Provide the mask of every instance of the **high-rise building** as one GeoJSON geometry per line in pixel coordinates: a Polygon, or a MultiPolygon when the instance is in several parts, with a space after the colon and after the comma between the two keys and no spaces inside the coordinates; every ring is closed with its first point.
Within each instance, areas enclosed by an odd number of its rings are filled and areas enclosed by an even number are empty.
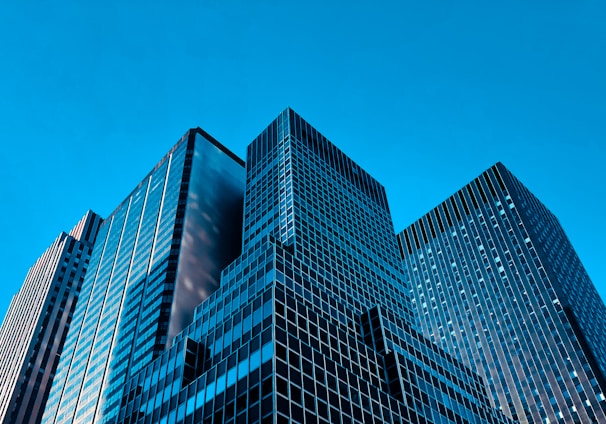
{"type": "Polygon", "coordinates": [[[401,423],[508,422],[501,414],[489,408],[489,400],[479,377],[415,331],[397,242],[383,187],[289,108],[258,136],[247,149],[242,254],[222,272],[220,287],[196,308],[193,322],[175,338],[171,348],[126,380],[118,423],[401,423]]]}
{"type": "Polygon", "coordinates": [[[90,210],[69,233],[62,232],[30,269],[21,288],[13,298],[0,329],[0,423],[39,423],[41,418],[72,316],[87,268],[95,237],[102,219],[90,210]]]}
{"type": "Polygon", "coordinates": [[[90,268],[82,285],[81,300],[76,309],[42,422],[47,423],[97,423],[114,422],[119,408],[125,381],[165,351],[174,337],[191,322],[194,308],[217,289],[221,270],[240,254],[242,209],[244,190],[244,163],[201,129],[194,129],[187,132],[183,137],[102,224],[91,258],[90,268]]]}
{"type": "Polygon", "coordinates": [[[493,405],[515,420],[533,423],[575,422],[580,423],[606,422],[605,376],[606,372],[606,309],[556,217],[499,162],[401,233],[399,239],[413,303],[418,313],[418,324],[424,334],[439,346],[479,373],[488,387],[493,405]]]}

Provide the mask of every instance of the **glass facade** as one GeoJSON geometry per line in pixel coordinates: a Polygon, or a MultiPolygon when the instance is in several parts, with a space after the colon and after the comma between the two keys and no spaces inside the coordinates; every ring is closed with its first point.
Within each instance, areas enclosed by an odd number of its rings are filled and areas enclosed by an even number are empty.
{"type": "Polygon", "coordinates": [[[193,322],[174,338],[173,346],[126,381],[117,422],[122,423],[410,423],[509,422],[503,415],[492,409],[480,377],[419,334],[413,327],[413,314],[404,281],[402,263],[383,187],[289,108],[249,145],[247,153],[242,254],[222,271],[220,287],[195,309],[193,322]]]}
{"type": "Polygon", "coordinates": [[[533,423],[577,422],[582,423],[606,422],[605,376],[606,364],[606,309],[555,216],[500,163],[494,166],[398,235],[413,304],[418,314],[418,326],[427,337],[480,374],[488,387],[493,405],[515,420],[533,423]]]}
{"type": "Polygon", "coordinates": [[[84,277],[87,270],[96,234],[102,221],[98,215],[89,211],[69,233],[61,233],[53,243],[30,269],[20,290],[14,297],[0,329],[0,423],[39,423],[47,400],[59,358],[62,353],[65,340],[84,277]]]}
{"type": "Polygon", "coordinates": [[[217,288],[220,271],[240,253],[241,217],[244,186],[244,163],[201,129],[189,131],[106,220],[100,230],[92,256],[90,270],[83,284],[82,296],[86,301],[78,304],[74,316],[74,324],[70,331],[44,416],[43,423],[70,423],[115,422],[125,381],[168,348],[173,335],[191,323],[193,309],[217,288]]]}

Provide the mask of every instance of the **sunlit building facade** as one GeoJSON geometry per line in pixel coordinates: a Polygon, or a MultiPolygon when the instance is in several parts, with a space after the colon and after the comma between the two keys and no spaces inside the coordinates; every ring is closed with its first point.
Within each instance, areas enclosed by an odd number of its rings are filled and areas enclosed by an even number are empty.
{"type": "Polygon", "coordinates": [[[606,423],[605,379],[606,371],[606,309],[556,217],[499,162],[402,232],[398,237],[410,291],[419,327],[428,338],[481,375],[490,392],[492,405],[514,419],[526,423],[606,423]]]}
{"type": "Polygon", "coordinates": [[[81,300],[76,308],[42,423],[99,423],[116,422],[125,382],[169,347],[172,339],[192,321],[194,308],[218,288],[221,270],[236,258],[241,249],[241,229],[245,174],[243,162],[201,129],[191,129],[166,155],[104,222],[99,232],[87,275],[82,285],[81,300]]]}
{"type": "Polygon", "coordinates": [[[489,398],[479,377],[414,330],[412,310],[405,285],[403,268],[384,188],[289,108],[255,139],[247,150],[242,254],[222,271],[220,287],[195,309],[193,322],[175,338],[171,348],[126,380],[117,423],[124,423],[456,423],[500,423],[509,421],[489,406],[489,398]]]}
{"type": "Polygon", "coordinates": [[[98,215],[89,211],[69,233],[62,232],[30,269],[21,288],[13,298],[0,329],[0,423],[25,423],[36,424],[40,422],[44,408],[71,321],[88,265],[95,237],[102,221],[98,215]]]}

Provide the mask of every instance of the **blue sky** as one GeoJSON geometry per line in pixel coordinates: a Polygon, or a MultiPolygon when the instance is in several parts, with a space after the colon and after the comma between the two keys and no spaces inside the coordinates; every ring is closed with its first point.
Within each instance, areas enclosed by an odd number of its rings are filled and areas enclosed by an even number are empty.
{"type": "Polygon", "coordinates": [[[70,229],[89,207],[106,217],[189,127],[202,127],[242,157],[246,146],[286,105],[293,108],[387,187],[396,230],[401,230],[499,160],[506,164],[559,218],[602,297],[606,299],[606,240],[604,160],[606,153],[606,4],[602,1],[427,1],[333,2],[236,1],[118,2],[100,2],[5,0],[0,15],[0,135],[3,163],[0,169],[0,219],[1,317],[30,267],[61,231],[70,229]]]}

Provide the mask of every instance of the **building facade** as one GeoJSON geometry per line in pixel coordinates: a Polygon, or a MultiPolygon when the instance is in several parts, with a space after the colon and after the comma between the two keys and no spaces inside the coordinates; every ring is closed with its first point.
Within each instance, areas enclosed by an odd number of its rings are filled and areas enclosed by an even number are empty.
{"type": "Polygon", "coordinates": [[[44,408],[71,321],[83,280],[89,264],[90,254],[102,219],[90,210],[69,233],[62,232],[30,269],[20,290],[13,298],[0,329],[0,423],[40,423],[44,408]]]}
{"type": "Polygon", "coordinates": [[[480,374],[488,387],[493,405],[515,420],[532,423],[589,423],[606,422],[606,309],[556,217],[499,162],[402,232],[398,237],[413,304],[418,313],[418,325],[427,337],[480,374]]]}
{"type": "Polygon", "coordinates": [[[165,351],[175,335],[191,323],[194,308],[218,288],[220,273],[240,252],[244,170],[243,162],[201,129],[194,129],[189,131],[153,169],[105,221],[99,232],[91,260],[90,269],[83,283],[80,302],[77,307],[42,422],[47,423],[96,423],[115,422],[125,381],[165,351]]]}
{"type": "Polygon", "coordinates": [[[397,242],[383,187],[289,108],[258,136],[247,149],[242,254],[222,272],[220,287],[196,308],[192,324],[174,338],[173,346],[125,382],[118,423],[401,423],[509,422],[503,416],[489,407],[489,399],[479,377],[415,331],[397,242]]]}

